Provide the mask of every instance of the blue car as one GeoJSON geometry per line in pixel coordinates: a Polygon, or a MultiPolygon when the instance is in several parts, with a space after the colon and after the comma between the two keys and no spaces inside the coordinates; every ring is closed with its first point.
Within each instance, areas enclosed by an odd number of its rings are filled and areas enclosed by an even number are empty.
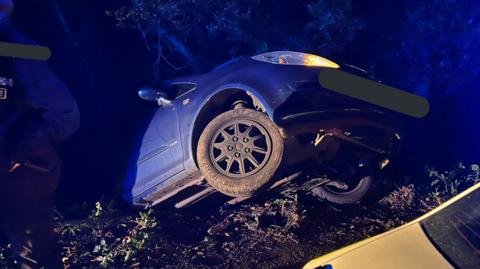
{"type": "Polygon", "coordinates": [[[144,88],[139,91],[139,96],[143,99],[156,102],[159,107],[151,119],[134,154],[127,185],[127,197],[133,204],[149,207],[171,198],[186,188],[195,185],[204,186],[208,190],[194,195],[195,201],[214,190],[232,197],[251,197],[269,188],[279,180],[297,171],[307,172],[314,181],[309,182],[313,194],[336,203],[353,203],[362,198],[371,186],[378,171],[385,167],[398,150],[400,135],[398,120],[380,108],[322,88],[318,82],[319,73],[326,69],[334,68],[365,76],[369,75],[362,70],[348,65],[340,65],[316,55],[287,51],[277,51],[246,58],[235,59],[215,68],[207,74],[179,78],[169,81],[163,89],[144,88]]]}

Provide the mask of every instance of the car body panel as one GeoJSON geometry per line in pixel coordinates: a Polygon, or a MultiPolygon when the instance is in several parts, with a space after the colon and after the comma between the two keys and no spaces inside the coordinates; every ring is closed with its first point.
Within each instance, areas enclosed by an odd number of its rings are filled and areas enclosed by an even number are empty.
{"type": "MultiPolygon", "coordinates": [[[[273,78],[280,76],[275,71],[279,68],[270,64],[256,61],[249,58],[239,60],[234,64],[215,69],[209,73],[202,75],[183,77],[172,80],[171,83],[194,83],[198,85],[190,91],[177,97],[172,104],[178,109],[176,118],[178,114],[180,140],[174,150],[160,154],[176,161],[180,157],[167,154],[178,154],[177,147],[182,147],[181,156],[183,160],[183,168],[187,175],[194,176],[200,172],[195,162],[195,154],[192,140],[195,123],[202,109],[214,95],[234,89],[239,89],[253,94],[261,103],[267,114],[272,118],[274,109],[280,105],[291,93],[286,84],[273,78]],[[263,81],[262,73],[271,73],[267,80],[263,81]]],[[[142,193],[166,180],[171,181],[168,185],[177,183],[174,179],[169,177],[177,175],[179,166],[171,166],[172,170],[164,169],[165,173],[154,178],[152,171],[148,176],[143,173],[143,167],[137,167],[138,178],[135,182],[132,193],[134,197],[142,196],[142,193]]],[[[153,138],[155,134],[160,134],[162,129],[172,135],[171,128],[164,128],[174,121],[174,117],[161,115],[164,108],[159,108],[146,132],[153,135],[144,137],[146,143],[142,143],[142,150],[139,156],[139,160],[144,159],[146,154],[152,150],[146,150],[149,146],[148,139],[153,138]]],[[[155,160],[151,160],[151,165],[142,165],[148,170],[168,164],[160,163],[155,164],[155,160]]],[[[319,68],[308,68],[311,78],[315,78],[319,68]]],[[[170,140],[161,142],[162,146],[168,146],[176,141],[170,140]]],[[[291,67],[283,73],[298,69],[298,67],[291,67]]]]}
{"type": "MultiPolygon", "coordinates": [[[[453,268],[429,241],[419,224],[415,224],[406,227],[396,232],[389,235],[372,241],[353,251],[350,251],[331,259],[322,265],[328,264],[334,269],[366,268],[373,269],[384,269],[388,268],[403,269],[421,269],[425,268],[446,269],[451,269],[453,268]]],[[[318,268],[314,266],[310,265],[303,268],[318,268]]]]}
{"type": "Polygon", "coordinates": [[[468,189],[424,215],[406,224],[392,230],[362,241],[353,244],[331,253],[312,260],[302,268],[307,269],[321,268],[324,266],[331,265],[333,269],[357,268],[408,268],[412,269],[435,268],[454,268],[441,254],[429,240],[420,225],[422,221],[439,212],[475,191],[480,190],[480,182],[468,189]],[[426,266],[426,264],[437,264],[437,266],[426,266]],[[402,265],[410,265],[410,267],[402,267],[402,265]],[[348,265],[355,264],[354,267],[348,265]]]}
{"type": "Polygon", "coordinates": [[[132,190],[133,196],[137,196],[158,184],[179,173],[184,170],[182,157],[182,147],[179,139],[180,135],[178,120],[177,102],[173,102],[171,105],[159,108],[153,116],[142,138],[139,152],[139,156],[136,162],[136,183],[132,190]]]}
{"type": "MultiPolygon", "coordinates": [[[[239,58],[228,62],[203,75],[188,76],[176,78],[168,83],[179,85],[184,84],[195,85],[186,92],[179,95],[166,110],[160,107],[148,127],[146,131],[140,152],[137,156],[135,162],[145,159],[149,161],[131,169],[137,172],[129,172],[131,183],[127,185],[133,190],[125,190],[132,193],[134,203],[139,204],[161,186],[171,186],[179,183],[182,179],[181,175],[187,175],[193,179],[200,174],[195,160],[196,152],[195,129],[204,116],[202,110],[218,96],[232,91],[241,90],[254,98],[277,126],[287,129],[292,124],[282,119],[289,115],[290,111],[283,109],[287,106],[292,105],[287,102],[293,93],[301,91],[310,91],[321,100],[323,92],[329,94],[329,102],[337,103],[336,99],[348,100],[342,108],[350,109],[352,105],[358,106],[359,102],[348,97],[330,93],[318,84],[318,74],[325,68],[308,66],[296,66],[272,64],[255,60],[251,58],[239,58]],[[149,160],[149,154],[154,154],[156,152],[160,154],[149,160]],[[161,141],[153,142],[157,134],[161,141]],[[302,88],[305,84],[314,86],[309,88],[302,88]],[[180,165],[171,162],[182,160],[180,165]],[[168,151],[162,152],[163,147],[168,147],[168,151]],[[173,135],[178,135],[178,139],[173,139],[173,135]],[[169,160],[160,160],[166,157],[169,160]],[[167,112],[164,116],[162,111],[167,112]]],[[[307,110],[298,112],[310,112],[310,107],[305,106],[307,110]]]]}
{"type": "Polygon", "coordinates": [[[231,84],[218,85],[218,87],[206,92],[206,98],[202,96],[205,92],[200,89],[180,97],[182,105],[179,109],[180,115],[180,127],[183,137],[182,141],[186,146],[184,150],[184,157],[186,168],[189,173],[194,173],[198,171],[194,162],[193,154],[195,154],[193,151],[193,133],[195,124],[195,120],[191,120],[198,118],[203,107],[217,94],[222,94],[222,92],[234,89],[242,89],[248,91],[254,92],[259,99],[262,100],[261,94],[244,84],[237,83],[231,84]]]}

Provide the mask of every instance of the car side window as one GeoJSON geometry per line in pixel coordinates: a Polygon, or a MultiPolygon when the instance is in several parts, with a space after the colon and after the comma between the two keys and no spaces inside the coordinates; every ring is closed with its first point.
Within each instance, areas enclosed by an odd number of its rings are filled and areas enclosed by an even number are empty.
{"type": "Polygon", "coordinates": [[[173,86],[172,84],[175,93],[175,97],[177,98],[192,90],[196,87],[196,85],[195,83],[187,82],[185,83],[173,83],[173,86]]]}

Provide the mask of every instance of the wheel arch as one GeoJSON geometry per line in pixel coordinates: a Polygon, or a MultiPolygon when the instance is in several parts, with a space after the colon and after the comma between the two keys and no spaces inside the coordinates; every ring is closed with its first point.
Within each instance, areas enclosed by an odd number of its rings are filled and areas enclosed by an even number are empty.
{"type": "Polygon", "coordinates": [[[238,100],[246,100],[247,106],[261,111],[267,114],[272,119],[272,111],[260,93],[256,90],[248,86],[241,84],[228,84],[219,88],[210,95],[200,109],[196,117],[192,128],[190,146],[191,144],[191,153],[196,166],[198,167],[198,163],[196,153],[199,138],[203,130],[208,124],[209,122],[222,113],[231,109],[234,102],[238,100]]]}

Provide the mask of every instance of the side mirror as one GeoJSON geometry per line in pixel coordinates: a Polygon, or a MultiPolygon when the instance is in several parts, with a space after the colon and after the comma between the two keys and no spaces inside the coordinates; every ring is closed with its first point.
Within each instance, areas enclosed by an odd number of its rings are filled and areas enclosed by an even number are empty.
{"type": "Polygon", "coordinates": [[[145,88],[141,88],[138,92],[139,97],[147,101],[153,101],[157,102],[159,106],[167,106],[171,104],[171,100],[167,99],[167,94],[158,90],[154,88],[153,88],[143,87],[145,88]]]}

